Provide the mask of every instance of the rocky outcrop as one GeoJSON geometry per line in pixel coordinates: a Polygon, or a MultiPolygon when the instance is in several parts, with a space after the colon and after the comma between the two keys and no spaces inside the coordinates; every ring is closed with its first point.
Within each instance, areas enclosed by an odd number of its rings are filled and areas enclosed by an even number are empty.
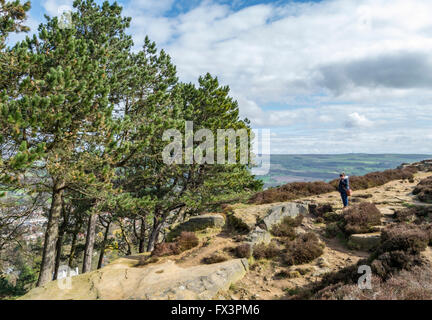
{"type": "Polygon", "coordinates": [[[306,215],[308,212],[308,205],[303,203],[289,202],[291,203],[286,203],[271,208],[266,216],[262,220],[260,223],[264,224],[267,230],[270,230],[274,225],[278,224],[286,217],[295,217],[299,215],[306,215]]]}
{"type": "Polygon", "coordinates": [[[381,234],[380,232],[374,232],[376,233],[360,234],[354,234],[350,236],[348,242],[348,246],[353,249],[364,250],[370,250],[375,248],[380,244],[381,234]]]}
{"type": "Polygon", "coordinates": [[[203,230],[207,228],[220,228],[225,225],[225,221],[224,217],[218,214],[205,214],[207,215],[194,216],[190,218],[185,222],[182,223],[173,228],[169,233],[167,238],[170,239],[174,238],[184,231],[191,231],[193,232],[203,230]]]}
{"type": "Polygon", "coordinates": [[[305,216],[308,212],[308,205],[303,203],[289,202],[274,206],[268,209],[266,214],[261,217],[257,222],[258,226],[255,226],[253,230],[247,235],[246,242],[252,246],[262,243],[270,243],[271,237],[269,231],[275,225],[280,223],[286,217],[295,217],[301,214],[305,216]]]}
{"type": "Polygon", "coordinates": [[[269,232],[260,228],[261,227],[256,227],[255,230],[248,234],[247,238],[246,239],[246,243],[248,243],[253,249],[253,246],[262,243],[268,244],[271,240],[271,237],[269,232]]]}
{"type": "Polygon", "coordinates": [[[432,160],[424,160],[422,161],[410,164],[409,163],[405,163],[399,166],[398,169],[402,169],[408,167],[414,167],[418,169],[419,171],[428,172],[432,172],[432,160]]]}
{"type": "Polygon", "coordinates": [[[70,287],[63,281],[53,281],[42,287],[35,288],[20,299],[27,300],[71,300],[91,300],[95,299],[110,300],[116,299],[125,300],[165,300],[169,299],[184,300],[189,299],[194,300],[211,299],[215,297],[219,291],[228,289],[231,284],[243,278],[248,269],[247,259],[236,259],[216,264],[195,266],[187,268],[182,268],[170,260],[157,264],[153,264],[142,267],[135,267],[137,260],[122,258],[110,265],[99,270],[71,278],[70,287]]]}

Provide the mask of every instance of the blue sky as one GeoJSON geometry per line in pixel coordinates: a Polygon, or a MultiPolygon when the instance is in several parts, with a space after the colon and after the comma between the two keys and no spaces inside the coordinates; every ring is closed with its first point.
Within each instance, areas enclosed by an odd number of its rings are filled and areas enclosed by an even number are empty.
{"type": "MultiPolygon", "coordinates": [[[[432,63],[432,2],[428,0],[334,0],[308,1],[146,0],[119,1],[124,7],[124,14],[133,17],[130,32],[138,50],[146,34],[170,54],[177,67],[181,81],[195,82],[200,75],[209,72],[217,76],[222,83],[230,86],[233,96],[238,100],[242,116],[249,117],[254,128],[270,128],[272,133],[271,149],[273,153],[342,153],[346,152],[379,153],[432,153],[431,111],[432,63]]],[[[28,24],[34,30],[43,19],[43,14],[55,15],[61,5],[71,5],[72,0],[43,0],[33,1],[28,24]]],[[[12,42],[21,37],[14,36],[12,42]]]]}

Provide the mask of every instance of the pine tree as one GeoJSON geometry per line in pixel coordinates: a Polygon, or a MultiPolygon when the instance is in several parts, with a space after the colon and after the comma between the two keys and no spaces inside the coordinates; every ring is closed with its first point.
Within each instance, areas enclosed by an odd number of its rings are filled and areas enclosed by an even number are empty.
{"type": "Polygon", "coordinates": [[[23,175],[30,170],[44,172],[44,179],[50,182],[52,194],[38,286],[51,280],[55,261],[55,247],[58,235],[58,227],[64,190],[77,185],[92,185],[95,190],[104,185],[104,179],[97,179],[92,171],[86,168],[98,166],[107,169],[98,171],[109,181],[110,172],[104,157],[105,150],[100,150],[100,146],[107,146],[112,138],[111,133],[111,118],[112,108],[108,99],[110,87],[107,81],[107,56],[111,52],[107,43],[100,44],[79,35],[77,28],[60,28],[57,18],[48,18],[46,23],[39,27],[39,34],[16,45],[14,52],[21,70],[19,82],[15,88],[11,86],[4,90],[1,108],[1,125],[10,129],[3,136],[10,143],[9,154],[3,159],[8,174],[3,175],[3,182],[21,184],[25,188],[29,188],[26,179],[22,179],[23,175]]]}

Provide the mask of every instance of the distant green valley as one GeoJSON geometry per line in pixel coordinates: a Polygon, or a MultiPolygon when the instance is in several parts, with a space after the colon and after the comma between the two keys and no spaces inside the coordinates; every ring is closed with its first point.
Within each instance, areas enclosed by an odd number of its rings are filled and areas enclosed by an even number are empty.
{"type": "Polygon", "coordinates": [[[306,155],[287,155],[277,154],[271,156],[271,164],[270,171],[267,175],[256,177],[264,182],[264,188],[282,185],[290,182],[305,181],[314,181],[321,180],[328,181],[336,178],[339,172],[344,171],[348,175],[363,175],[370,172],[379,171],[395,168],[403,163],[410,163],[432,158],[432,155],[410,154],[354,154],[320,155],[316,154],[306,155]]]}

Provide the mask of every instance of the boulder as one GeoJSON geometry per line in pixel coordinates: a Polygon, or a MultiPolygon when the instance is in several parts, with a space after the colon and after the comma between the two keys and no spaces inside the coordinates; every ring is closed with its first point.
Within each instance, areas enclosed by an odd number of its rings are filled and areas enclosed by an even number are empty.
{"type": "Polygon", "coordinates": [[[256,226],[259,226],[263,229],[270,230],[273,225],[281,222],[284,217],[288,216],[295,217],[299,214],[308,214],[309,210],[309,203],[305,202],[291,202],[281,203],[277,205],[273,204],[253,205],[232,206],[227,214],[229,224],[236,229],[241,231],[252,232],[254,231],[256,226]]]}
{"type": "Polygon", "coordinates": [[[260,228],[261,227],[256,227],[255,230],[248,234],[246,241],[251,247],[252,248],[256,245],[263,243],[268,244],[271,240],[271,236],[269,232],[260,228]]]}
{"type": "Polygon", "coordinates": [[[348,242],[348,246],[353,249],[364,250],[370,250],[375,248],[380,244],[381,236],[380,232],[374,232],[376,233],[360,234],[354,234],[350,236],[348,242]]]}
{"type": "Polygon", "coordinates": [[[172,239],[178,236],[181,232],[186,231],[194,232],[197,231],[204,230],[207,228],[221,228],[225,225],[225,221],[224,217],[218,214],[207,214],[205,215],[193,216],[186,221],[178,225],[171,230],[168,235],[167,239],[171,240],[172,239]]]}
{"type": "Polygon", "coordinates": [[[295,217],[299,215],[304,215],[308,214],[309,210],[309,206],[307,204],[292,202],[286,203],[273,207],[269,210],[267,216],[263,217],[261,222],[265,225],[266,229],[269,230],[275,225],[280,223],[286,217],[295,217]]]}
{"type": "Polygon", "coordinates": [[[248,269],[247,259],[236,259],[220,263],[208,265],[201,265],[185,268],[176,265],[174,261],[169,260],[162,263],[148,265],[144,267],[135,267],[137,261],[123,258],[112,264],[99,270],[73,277],[69,288],[59,284],[59,280],[50,282],[44,286],[33,289],[20,299],[27,300],[92,300],[96,299],[105,300],[187,300],[206,300],[214,298],[220,290],[228,290],[231,284],[243,278],[248,269]]]}

